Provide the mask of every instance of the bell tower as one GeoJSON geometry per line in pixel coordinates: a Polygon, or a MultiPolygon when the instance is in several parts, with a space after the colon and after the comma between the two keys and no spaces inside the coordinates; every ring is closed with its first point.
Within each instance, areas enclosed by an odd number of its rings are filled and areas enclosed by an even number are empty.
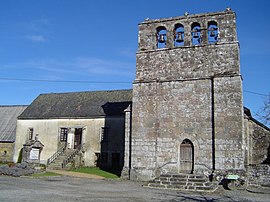
{"type": "Polygon", "coordinates": [[[130,174],[131,179],[147,180],[152,179],[162,173],[190,173],[215,172],[216,170],[243,169],[242,135],[243,125],[242,83],[240,72],[239,47],[236,31],[236,14],[229,8],[222,12],[207,13],[191,15],[186,12],[184,16],[163,19],[147,20],[139,24],[138,51],[136,57],[136,78],[133,84],[133,104],[132,123],[130,174]]]}

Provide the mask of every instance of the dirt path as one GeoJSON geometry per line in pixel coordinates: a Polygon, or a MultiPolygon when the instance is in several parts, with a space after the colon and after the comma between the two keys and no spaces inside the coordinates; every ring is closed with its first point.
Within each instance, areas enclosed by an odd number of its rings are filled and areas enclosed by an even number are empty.
{"type": "Polygon", "coordinates": [[[60,170],[48,170],[48,169],[45,171],[50,172],[51,172],[59,174],[66,176],[78,177],[82,178],[95,179],[103,179],[105,178],[97,175],[84,173],[70,171],[60,170]]]}

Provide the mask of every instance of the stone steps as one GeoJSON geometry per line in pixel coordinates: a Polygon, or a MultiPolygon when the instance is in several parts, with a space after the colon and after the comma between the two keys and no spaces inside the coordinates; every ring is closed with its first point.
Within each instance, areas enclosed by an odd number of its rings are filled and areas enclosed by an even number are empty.
{"type": "Polygon", "coordinates": [[[49,169],[54,170],[60,170],[65,169],[62,166],[63,162],[67,157],[68,156],[73,152],[73,150],[67,149],[67,151],[66,149],[64,153],[63,153],[49,165],[48,166],[49,169]]]}
{"type": "Polygon", "coordinates": [[[214,191],[218,188],[217,187],[216,183],[210,182],[209,179],[201,175],[191,174],[162,174],[162,175],[149,182],[146,186],[147,187],[153,188],[168,189],[185,190],[192,191],[205,191],[210,192],[214,191]]]}

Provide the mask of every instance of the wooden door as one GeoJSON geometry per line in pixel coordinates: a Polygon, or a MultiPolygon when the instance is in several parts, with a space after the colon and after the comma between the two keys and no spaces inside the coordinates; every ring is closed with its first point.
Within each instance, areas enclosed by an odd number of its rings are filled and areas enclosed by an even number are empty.
{"type": "Polygon", "coordinates": [[[181,173],[193,173],[193,147],[192,143],[188,140],[185,140],[181,143],[180,148],[180,169],[179,169],[181,173]]]}

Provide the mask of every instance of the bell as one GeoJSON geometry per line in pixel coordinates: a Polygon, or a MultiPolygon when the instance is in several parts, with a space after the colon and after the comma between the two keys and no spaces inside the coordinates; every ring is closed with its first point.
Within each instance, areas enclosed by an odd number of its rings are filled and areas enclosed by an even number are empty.
{"type": "Polygon", "coordinates": [[[165,43],[165,39],[164,34],[160,34],[158,40],[159,43],[165,43]]]}
{"type": "Polygon", "coordinates": [[[193,32],[193,38],[199,38],[198,31],[196,28],[193,32]]]}
{"type": "Polygon", "coordinates": [[[215,37],[216,35],[215,30],[214,32],[214,28],[210,28],[210,37],[215,37]]]}
{"type": "Polygon", "coordinates": [[[174,40],[178,43],[180,43],[184,41],[183,39],[182,32],[178,32],[176,35],[176,40],[174,40]]]}

